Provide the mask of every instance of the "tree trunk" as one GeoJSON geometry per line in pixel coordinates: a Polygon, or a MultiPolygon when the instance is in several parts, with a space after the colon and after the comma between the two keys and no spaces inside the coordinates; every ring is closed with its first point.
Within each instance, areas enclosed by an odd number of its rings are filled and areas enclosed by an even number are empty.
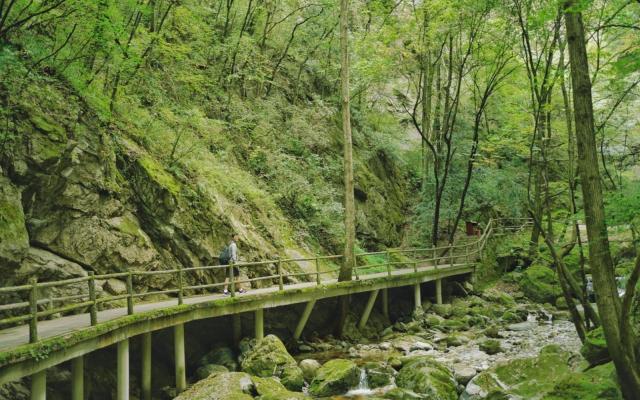
{"type": "Polygon", "coordinates": [[[342,121],[344,140],[344,175],[345,197],[344,201],[345,213],[345,245],[343,263],[339,275],[339,281],[351,280],[353,268],[355,264],[355,257],[354,253],[355,243],[355,214],[354,181],[352,153],[352,140],[350,120],[349,56],[348,51],[348,12],[349,0],[341,0],[340,29],[341,41],[341,91],[342,113],[342,121]]]}
{"type": "MultiPolygon", "coordinates": [[[[338,281],[350,281],[352,277],[352,272],[355,265],[355,207],[352,150],[352,140],[350,120],[349,56],[348,51],[348,0],[341,0],[340,29],[341,59],[341,88],[342,120],[344,140],[344,175],[345,197],[344,201],[345,213],[345,244],[343,262],[340,269],[338,281]]],[[[338,337],[342,336],[343,328],[348,314],[349,304],[349,296],[342,296],[339,300],[339,315],[336,326],[335,332],[338,337]]]]}
{"type": "Polygon", "coordinates": [[[610,355],[615,364],[623,394],[626,399],[635,399],[640,391],[640,371],[635,359],[634,349],[624,345],[633,342],[621,337],[621,303],[618,295],[608,238],[607,227],[605,219],[601,178],[598,163],[594,124],[592,96],[584,31],[581,13],[574,9],[575,5],[574,0],[567,0],[564,5],[564,12],[571,68],[576,136],[578,148],[578,165],[581,181],[588,239],[590,246],[590,258],[597,304],[610,355]]]}

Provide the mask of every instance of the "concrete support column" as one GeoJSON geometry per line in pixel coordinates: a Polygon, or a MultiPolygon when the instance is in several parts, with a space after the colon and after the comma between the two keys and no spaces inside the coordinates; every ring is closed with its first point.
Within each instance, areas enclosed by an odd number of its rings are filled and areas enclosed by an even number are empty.
{"type": "Polygon", "coordinates": [[[374,305],[377,298],[377,296],[379,292],[379,290],[375,290],[371,292],[370,291],[370,295],[360,320],[358,324],[358,329],[363,329],[367,322],[374,305]]]}
{"type": "Polygon", "coordinates": [[[303,312],[297,325],[293,336],[295,340],[299,340],[301,336],[305,326],[309,318],[315,304],[317,300],[312,300],[307,303],[303,312]]]}
{"type": "Polygon", "coordinates": [[[239,343],[240,343],[242,334],[242,326],[241,321],[240,314],[233,314],[232,317],[232,326],[233,342],[236,347],[239,343]]]}
{"type": "Polygon", "coordinates": [[[71,361],[72,387],[72,400],[84,400],[84,356],[79,356],[71,361]]]}
{"type": "Polygon", "coordinates": [[[117,400],[129,400],[129,339],[121,340],[117,345],[117,400]]]}
{"type": "Polygon", "coordinates": [[[389,289],[386,288],[382,289],[382,312],[385,318],[389,319],[388,294],[388,290],[389,289]]]}
{"type": "Polygon", "coordinates": [[[442,278],[441,280],[440,278],[436,280],[436,302],[437,304],[441,304],[443,303],[442,294],[442,278]]]}
{"type": "Polygon", "coordinates": [[[420,283],[416,283],[415,285],[414,283],[414,296],[415,310],[417,311],[421,309],[422,309],[421,290],[421,288],[420,283]]]}
{"type": "Polygon", "coordinates": [[[46,400],[46,370],[44,370],[31,375],[31,400],[46,400]]]}
{"type": "Polygon", "coordinates": [[[264,310],[262,309],[259,309],[255,310],[254,324],[255,332],[255,336],[256,340],[261,340],[264,336],[264,310]]]}
{"type": "Polygon", "coordinates": [[[152,349],[152,335],[150,331],[146,333],[142,334],[142,377],[141,381],[142,391],[142,400],[151,400],[151,391],[152,349]]]}
{"type": "Polygon", "coordinates": [[[179,393],[186,389],[186,371],[185,354],[184,331],[184,324],[181,324],[174,326],[174,346],[175,366],[176,384],[176,388],[179,393]]]}

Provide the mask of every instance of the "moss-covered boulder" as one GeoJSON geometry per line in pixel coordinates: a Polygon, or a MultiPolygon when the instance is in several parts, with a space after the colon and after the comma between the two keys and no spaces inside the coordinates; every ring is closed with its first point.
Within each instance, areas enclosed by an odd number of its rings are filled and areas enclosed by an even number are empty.
{"type": "Polygon", "coordinates": [[[11,269],[16,268],[25,256],[29,247],[29,239],[26,228],[25,219],[21,202],[21,195],[17,188],[13,186],[9,180],[1,175],[0,169],[0,272],[13,272],[5,270],[5,266],[11,269]]]}
{"type": "Polygon", "coordinates": [[[201,358],[199,363],[201,366],[214,365],[219,365],[224,366],[227,370],[232,371],[238,371],[238,363],[237,358],[235,352],[231,348],[224,346],[215,346],[211,351],[201,358]]]}
{"type": "Polygon", "coordinates": [[[208,377],[212,374],[220,373],[229,372],[227,368],[221,365],[213,364],[209,364],[199,367],[196,371],[196,376],[198,380],[206,379],[208,377]]]}
{"type": "Polygon", "coordinates": [[[309,388],[309,393],[314,396],[321,397],[327,397],[346,393],[347,391],[356,386],[359,382],[361,372],[359,367],[353,361],[342,359],[334,359],[324,364],[318,371],[309,388]]]}
{"type": "Polygon", "coordinates": [[[493,339],[489,339],[484,341],[479,344],[479,349],[484,352],[490,355],[493,355],[501,352],[504,350],[502,350],[500,341],[493,339]]]}
{"type": "Polygon", "coordinates": [[[177,400],[252,400],[253,396],[251,394],[255,388],[251,378],[248,374],[240,372],[228,372],[210,375],[209,377],[196,383],[187,390],[174,399],[177,400]]]}
{"type": "Polygon", "coordinates": [[[492,398],[521,398],[525,399],[538,398],[552,390],[556,384],[573,373],[569,366],[569,360],[571,353],[564,351],[557,345],[550,345],[543,348],[537,357],[517,359],[506,362],[493,367],[479,374],[470,381],[461,398],[468,400],[474,400],[492,398]]]}
{"type": "Polygon", "coordinates": [[[458,398],[454,376],[450,370],[430,357],[421,356],[412,358],[405,363],[396,378],[396,385],[402,389],[406,389],[419,394],[426,395],[428,399],[439,400],[457,400],[458,398]]]}
{"type": "Polygon", "coordinates": [[[363,367],[366,372],[366,376],[368,387],[373,389],[386,386],[391,384],[395,375],[396,375],[396,371],[392,367],[387,364],[380,363],[374,362],[368,362],[363,367]]]}
{"type": "Polygon", "coordinates": [[[424,395],[419,394],[407,389],[398,388],[396,387],[385,393],[384,399],[395,400],[421,400],[426,399],[424,395]]]}
{"type": "Polygon", "coordinates": [[[587,333],[584,343],[580,351],[583,357],[592,365],[598,364],[609,359],[610,358],[606,341],[602,327],[599,327],[587,333]]]}
{"type": "Polygon", "coordinates": [[[496,303],[505,306],[515,306],[515,301],[512,296],[505,292],[494,288],[489,288],[482,292],[481,296],[490,303],[496,303]]]}
{"type": "Polygon", "coordinates": [[[438,315],[444,318],[447,318],[451,316],[453,312],[453,306],[450,304],[437,304],[433,305],[432,310],[434,312],[438,315]]]}
{"type": "Polygon", "coordinates": [[[612,362],[589,369],[584,372],[577,372],[566,377],[556,384],[552,391],[542,397],[542,400],[622,400],[622,396],[616,380],[617,376],[612,362]]]}
{"type": "Polygon", "coordinates": [[[281,382],[275,378],[265,378],[253,377],[252,380],[258,395],[257,399],[262,400],[293,400],[308,399],[308,397],[302,393],[294,392],[287,390],[281,382]]]}
{"type": "Polygon", "coordinates": [[[544,265],[534,264],[525,270],[525,271],[522,275],[519,283],[523,291],[528,298],[539,303],[555,303],[556,299],[562,294],[561,289],[557,281],[555,272],[550,268],[544,265]]]}
{"type": "Polygon", "coordinates": [[[304,383],[303,373],[293,358],[287,351],[284,345],[276,335],[269,335],[257,342],[255,346],[244,355],[241,365],[243,371],[255,376],[264,378],[274,376],[280,378],[281,382],[289,389],[294,391],[301,390],[304,383]]]}
{"type": "Polygon", "coordinates": [[[311,382],[316,375],[318,370],[322,366],[317,360],[311,359],[305,359],[300,362],[298,366],[302,369],[304,379],[308,382],[311,382]]]}

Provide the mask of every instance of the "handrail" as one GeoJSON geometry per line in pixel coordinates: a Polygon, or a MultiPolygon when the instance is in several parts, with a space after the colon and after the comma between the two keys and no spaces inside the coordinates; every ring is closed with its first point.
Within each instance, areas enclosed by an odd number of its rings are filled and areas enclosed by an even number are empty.
{"type": "MultiPolygon", "coordinates": [[[[230,265],[213,265],[150,271],[132,271],[111,273],[99,275],[89,272],[87,276],[55,281],[39,282],[34,278],[28,284],[0,288],[0,296],[28,292],[28,300],[18,295],[14,302],[0,305],[0,312],[7,312],[11,314],[16,310],[28,308],[28,312],[16,315],[9,315],[0,320],[0,326],[29,321],[30,342],[37,342],[37,328],[38,318],[62,316],[62,314],[82,309],[90,314],[91,325],[97,325],[97,311],[99,306],[108,303],[126,300],[128,314],[134,314],[134,300],[154,295],[177,295],[178,304],[182,304],[185,291],[205,293],[204,290],[226,286],[224,282],[205,283],[192,285],[184,284],[184,277],[186,272],[225,270],[230,282],[231,296],[235,296],[235,289],[237,284],[265,281],[277,284],[281,290],[301,277],[311,281],[315,278],[317,286],[325,282],[323,276],[332,275],[341,269],[329,266],[321,269],[319,263],[341,259],[344,255],[327,255],[322,256],[280,259],[238,263],[230,265]],[[96,280],[105,280],[115,278],[126,278],[126,293],[98,296],[96,292],[96,280]],[[171,275],[171,284],[159,290],[135,293],[134,288],[134,280],[140,287],[146,278],[159,275],[171,275]],[[260,266],[276,266],[276,272],[268,275],[242,279],[234,275],[234,267],[255,268],[260,266]],[[69,285],[80,285],[80,294],[53,297],[44,295],[43,291],[69,285]],[[315,262],[315,271],[283,272],[282,264],[293,262],[315,262]],[[54,303],[60,304],[54,307],[54,303]]],[[[358,279],[369,274],[385,272],[391,277],[393,268],[397,266],[411,266],[417,273],[419,268],[432,266],[436,269],[474,264],[481,255],[488,239],[494,233],[494,229],[514,230],[519,231],[533,224],[528,218],[514,218],[507,221],[524,221],[518,225],[501,227],[498,223],[499,219],[490,219],[482,233],[477,239],[458,244],[420,248],[391,248],[383,251],[367,252],[355,255],[357,265],[353,267],[354,279],[358,279]],[[385,261],[358,265],[359,261],[371,256],[383,256],[385,261]]]]}

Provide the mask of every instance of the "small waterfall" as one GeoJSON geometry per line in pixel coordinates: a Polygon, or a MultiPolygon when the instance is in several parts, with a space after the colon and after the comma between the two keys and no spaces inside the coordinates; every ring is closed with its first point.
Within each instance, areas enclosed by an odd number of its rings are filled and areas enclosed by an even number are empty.
{"type": "Polygon", "coordinates": [[[360,377],[358,386],[354,389],[350,390],[347,394],[349,396],[355,396],[368,395],[374,392],[368,387],[367,378],[366,372],[364,368],[360,368],[360,377]]]}

